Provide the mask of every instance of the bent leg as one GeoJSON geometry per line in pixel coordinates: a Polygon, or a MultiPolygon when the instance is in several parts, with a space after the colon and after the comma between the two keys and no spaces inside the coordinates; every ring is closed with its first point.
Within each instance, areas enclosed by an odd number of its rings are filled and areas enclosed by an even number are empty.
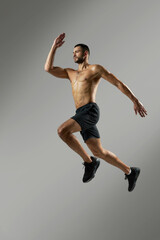
{"type": "Polygon", "coordinates": [[[98,157],[115,166],[122,170],[124,173],[128,174],[130,169],[130,167],[123,163],[115,154],[110,151],[107,150],[102,147],[101,143],[100,138],[89,138],[86,142],[87,145],[93,154],[94,156],[98,157]]]}
{"type": "Polygon", "coordinates": [[[76,136],[72,134],[75,132],[81,131],[81,127],[74,119],[70,119],[66,121],[60,126],[59,126],[58,130],[58,134],[63,141],[73,150],[81,156],[85,162],[92,162],[92,159],[91,161],[90,157],[84,149],[76,137],[76,136]]]}

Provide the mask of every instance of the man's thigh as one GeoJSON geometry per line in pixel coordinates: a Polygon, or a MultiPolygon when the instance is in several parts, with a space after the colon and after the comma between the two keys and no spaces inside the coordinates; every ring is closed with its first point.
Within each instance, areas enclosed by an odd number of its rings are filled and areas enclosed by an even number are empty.
{"type": "Polygon", "coordinates": [[[81,127],[75,120],[70,118],[71,119],[69,119],[63,123],[59,126],[58,131],[61,132],[63,131],[65,133],[72,133],[76,132],[81,131],[81,127]]]}
{"type": "Polygon", "coordinates": [[[92,126],[92,127],[80,132],[85,143],[86,143],[87,140],[91,138],[100,138],[100,135],[98,129],[96,125],[92,126]]]}

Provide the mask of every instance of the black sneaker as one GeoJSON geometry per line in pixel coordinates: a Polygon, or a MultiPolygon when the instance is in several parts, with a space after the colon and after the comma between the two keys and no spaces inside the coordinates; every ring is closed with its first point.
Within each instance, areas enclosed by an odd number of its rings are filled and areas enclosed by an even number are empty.
{"type": "Polygon", "coordinates": [[[82,163],[85,167],[85,172],[83,177],[83,181],[84,183],[87,182],[91,181],[95,176],[95,174],[100,164],[100,160],[95,157],[93,157],[91,156],[92,161],[91,163],[87,163],[87,162],[82,163]]]}
{"type": "Polygon", "coordinates": [[[140,173],[140,168],[132,167],[131,168],[131,173],[129,175],[125,174],[125,179],[128,179],[129,185],[128,186],[128,190],[129,192],[133,191],[133,190],[135,187],[137,179],[140,173]]]}

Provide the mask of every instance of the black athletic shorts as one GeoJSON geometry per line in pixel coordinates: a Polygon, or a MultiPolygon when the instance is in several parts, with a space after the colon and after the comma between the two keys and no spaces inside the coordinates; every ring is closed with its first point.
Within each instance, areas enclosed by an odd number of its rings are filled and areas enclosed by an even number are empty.
{"type": "Polygon", "coordinates": [[[100,110],[97,104],[98,103],[92,102],[89,103],[82,106],[77,109],[76,110],[76,114],[73,116],[71,118],[78,122],[81,127],[82,131],[81,129],[80,133],[84,141],[84,143],[87,139],[92,138],[100,138],[100,135],[96,125],[97,121],[98,122],[100,115],[100,110]]]}

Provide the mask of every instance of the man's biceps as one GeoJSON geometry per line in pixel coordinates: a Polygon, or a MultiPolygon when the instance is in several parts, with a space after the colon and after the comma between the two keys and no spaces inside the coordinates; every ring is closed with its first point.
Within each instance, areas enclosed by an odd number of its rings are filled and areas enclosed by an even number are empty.
{"type": "Polygon", "coordinates": [[[65,75],[68,76],[67,69],[68,68],[63,68],[55,66],[53,69],[53,71],[54,71],[61,75],[65,75]]]}
{"type": "Polygon", "coordinates": [[[56,66],[55,65],[52,69],[53,71],[60,72],[58,73],[64,72],[64,69],[60,67],[56,66]]]}
{"type": "Polygon", "coordinates": [[[69,79],[68,70],[68,68],[64,68],[65,73],[68,79],[69,79]]]}
{"type": "Polygon", "coordinates": [[[49,71],[49,73],[55,76],[55,77],[64,78],[68,78],[68,74],[66,70],[60,67],[54,66],[56,67],[52,67],[49,71]]]}
{"type": "Polygon", "coordinates": [[[106,79],[107,81],[110,74],[110,72],[103,67],[102,66],[101,74],[102,78],[106,79]]]}
{"type": "Polygon", "coordinates": [[[103,78],[108,81],[111,82],[112,80],[111,72],[110,74],[108,71],[104,71],[102,75],[102,79],[103,78]]]}
{"type": "Polygon", "coordinates": [[[107,81],[116,86],[118,86],[119,82],[117,78],[115,78],[115,77],[112,73],[108,73],[105,78],[107,81]]]}

